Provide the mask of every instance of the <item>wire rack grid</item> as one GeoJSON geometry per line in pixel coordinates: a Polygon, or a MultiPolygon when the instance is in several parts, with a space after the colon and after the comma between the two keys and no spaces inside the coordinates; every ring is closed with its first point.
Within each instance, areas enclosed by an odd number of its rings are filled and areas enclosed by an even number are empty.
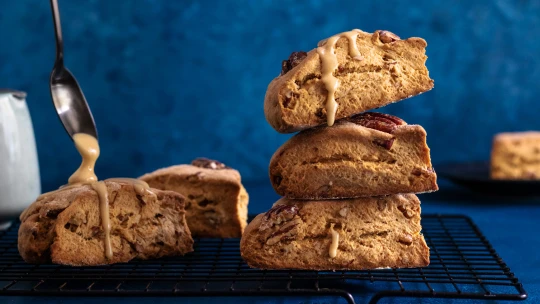
{"type": "Polygon", "coordinates": [[[249,268],[241,258],[239,251],[239,239],[196,239],[194,252],[182,257],[168,258],[97,267],[69,267],[51,264],[33,265],[25,263],[18,254],[17,245],[18,222],[0,234],[0,296],[169,296],[339,296],[349,303],[355,303],[354,297],[370,297],[370,303],[375,303],[383,297],[399,297],[507,300],[524,300],[528,296],[522,285],[469,217],[458,215],[424,215],[422,221],[424,237],[431,250],[431,263],[428,267],[411,269],[386,269],[367,271],[328,272],[306,271],[268,271],[249,268]]]}

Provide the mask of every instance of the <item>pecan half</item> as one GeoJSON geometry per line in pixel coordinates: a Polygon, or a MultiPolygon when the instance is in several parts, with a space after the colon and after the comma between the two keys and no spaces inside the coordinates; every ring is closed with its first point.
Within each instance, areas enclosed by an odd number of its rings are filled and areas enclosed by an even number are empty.
{"type": "Polygon", "coordinates": [[[284,222],[292,220],[298,213],[299,209],[295,206],[285,205],[277,205],[266,212],[262,222],[259,228],[260,231],[263,231],[274,226],[275,225],[279,225],[284,222]]]}
{"type": "Polygon", "coordinates": [[[282,68],[281,75],[285,74],[296,66],[301,62],[307,57],[307,53],[302,51],[298,52],[292,52],[288,59],[289,60],[283,60],[282,63],[282,68]]]}
{"type": "Polygon", "coordinates": [[[273,245],[281,241],[290,240],[294,239],[293,236],[297,234],[297,230],[293,229],[301,223],[301,219],[298,218],[285,224],[276,231],[272,233],[269,237],[266,242],[267,245],[273,245]]]}
{"type": "Polygon", "coordinates": [[[392,115],[374,112],[369,112],[358,114],[353,116],[348,119],[349,121],[362,126],[380,131],[391,134],[395,131],[398,126],[406,124],[403,120],[397,117],[392,115]]]}
{"type": "Polygon", "coordinates": [[[389,31],[383,30],[378,30],[379,38],[380,41],[384,43],[390,43],[396,41],[401,40],[400,37],[393,33],[389,31]]]}
{"type": "Polygon", "coordinates": [[[218,161],[209,159],[207,158],[198,158],[194,160],[190,163],[194,166],[202,168],[213,169],[217,170],[224,169],[229,169],[231,168],[222,163],[218,161]]]}

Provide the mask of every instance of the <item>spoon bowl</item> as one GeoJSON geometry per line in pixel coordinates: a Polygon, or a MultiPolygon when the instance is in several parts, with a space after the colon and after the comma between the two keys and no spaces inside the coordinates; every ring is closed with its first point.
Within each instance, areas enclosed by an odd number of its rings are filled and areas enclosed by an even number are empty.
{"type": "Polygon", "coordinates": [[[97,139],[97,132],[92,114],[82,91],[77,81],[68,69],[62,67],[58,69],[55,67],[51,73],[50,82],[50,86],[51,96],[58,115],[67,133],[72,137],[77,133],[85,133],[93,136],[97,139]]]}
{"type": "Polygon", "coordinates": [[[60,18],[57,0],[50,0],[55,30],[56,44],[56,59],[54,67],[51,73],[49,84],[52,99],[58,115],[67,133],[72,137],[78,133],[85,133],[94,136],[97,140],[97,132],[94,120],[89,107],[82,91],[76,79],[64,65],[63,60],[63,42],[61,28],[60,18]]]}

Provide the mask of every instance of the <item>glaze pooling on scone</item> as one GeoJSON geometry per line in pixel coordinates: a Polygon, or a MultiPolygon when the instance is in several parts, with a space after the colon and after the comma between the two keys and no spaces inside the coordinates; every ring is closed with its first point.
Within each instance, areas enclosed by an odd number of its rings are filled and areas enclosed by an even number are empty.
{"type": "MultiPolygon", "coordinates": [[[[60,187],[60,189],[43,194],[38,197],[38,200],[45,197],[56,193],[59,191],[65,191],[85,185],[90,185],[96,192],[98,196],[100,204],[100,215],[104,232],[105,256],[109,259],[113,257],[110,233],[110,221],[108,193],[106,184],[102,181],[98,181],[94,168],[97,160],[100,154],[100,147],[97,139],[91,135],[83,133],[78,133],[73,136],[74,143],[82,158],[81,166],[77,170],[69,179],[67,185],[60,187]]],[[[150,194],[155,195],[150,189],[148,184],[141,180],[129,178],[111,178],[106,180],[107,181],[132,185],[135,191],[138,195],[142,195],[147,192],[150,194]]]]}
{"type": "Polygon", "coordinates": [[[106,180],[121,183],[132,184],[137,194],[142,195],[146,192],[153,194],[153,193],[150,189],[149,185],[144,181],[138,179],[128,178],[110,178],[106,180]]]}
{"type": "Polygon", "coordinates": [[[280,133],[292,133],[324,124],[330,126],[332,122],[393,103],[433,89],[433,83],[425,64],[427,58],[425,54],[427,43],[423,39],[414,37],[401,40],[398,36],[388,31],[364,32],[359,29],[329,37],[318,44],[320,45],[306,53],[294,51],[288,59],[282,62],[282,73],[269,84],[265,97],[264,105],[265,117],[272,127],[280,133]]]}
{"type": "Polygon", "coordinates": [[[256,216],[246,228],[240,243],[241,255],[250,267],[265,269],[339,270],[354,270],[373,269],[381,267],[401,268],[408,267],[423,267],[429,265],[429,249],[421,233],[420,212],[420,202],[414,194],[393,195],[353,199],[327,200],[297,200],[282,198],[267,212],[256,216]]]}
{"type": "Polygon", "coordinates": [[[333,126],[335,119],[335,115],[337,111],[338,105],[335,99],[335,92],[339,86],[339,81],[333,74],[338,67],[338,60],[334,49],[337,41],[342,37],[346,37],[349,41],[349,55],[353,58],[359,60],[361,56],[356,43],[356,38],[361,31],[357,29],[335,35],[318,43],[317,52],[321,59],[321,78],[327,90],[326,106],[327,116],[327,126],[333,126]]]}
{"type": "Polygon", "coordinates": [[[73,136],[74,143],[82,158],[82,162],[79,168],[71,176],[68,181],[69,184],[97,182],[97,177],[94,172],[95,164],[100,154],[100,150],[98,142],[96,138],[91,135],[83,133],[78,133],[73,136]]]}
{"type": "Polygon", "coordinates": [[[99,198],[92,186],[88,184],[61,190],[37,200],[29,206],[20,218],[21,223],[18,235],[18,245],[19,253],[26,262],[36,264],[51,263],[74,266],[93,266],[127,262],[135,258],[144,260],[168,256],[182,255],[193,250],[193,240],[185,219],[185,198],[177,193],[152,189],[152,194],[146,192],[142,195],[138,194],[131,183],[121,183],[105,180],[109,203],[108,216],[104,217],[110,222],[110,243],[112,247],[112,258],[107,257],[105,250],[108,243],[104,241],[105,233],[101,213],[103,209],[99,198]]]}

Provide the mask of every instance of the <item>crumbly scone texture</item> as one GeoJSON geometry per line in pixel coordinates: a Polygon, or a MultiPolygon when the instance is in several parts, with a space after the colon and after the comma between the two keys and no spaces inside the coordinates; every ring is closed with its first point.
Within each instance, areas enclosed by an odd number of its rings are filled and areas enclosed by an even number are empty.
{"type": "Polygon", "coordinates": [[[179,165],[165,168],[139,177],[152,187],[164,190],[171,190],[182,194],[186,199],[186,220],[193,236],[204,237],[232,238],[241,236],[247,224],[248,203],[249,199],[247,192],[241,183],[241,178],[238,171],[230,168],[216,169],[199,167],[191,165],[179,165]]]}
{"type": "Polygon", "coordinates": [[[311,201],[293,200],[284,198],[280,200],[267,212],[259,215],[248,225],[241,241],[241,255],[249,266],[264,269],[352,270],[371,269],[386,267],[394,268],[415,267],[423,267],[429,265],[429,250],[421,233],[420,216],[420,202],[414,194],[406,194],[355,199],[322,201],[311,201]],[[333,239],[332,230],[338,233],[336,257],[331,258],[330,250],[333,239]]]}
{"type": "Polygon", "coordinates": [[[430,157],[430,150],[426,143],[426,132],[420,125],[396,125],[391,133],[365,127],[354,122],[354,118],[339,120],[333,127],[321,126],[300,132],[290,139],[276,151],[271,160],[269,167],[270,180],[276,192],[285,197],[300,199],[330,199],[363,197],[404,193],[416,193],[429,192],[438,190],[436,173],[432,167],[430,157]]]}
{"type": "MultiPolygon", "coordinates": [[[[336,119],[342,118],[376,108],[414,96],[432,89],[434,84],[425,65],[427,58],[425,51],[427,44],[423,38],[411,38],[385,43],[380,40],[380,30],[373,33],[360,32],[356,42],[362,58],[360,61],[349,56],[349,40],[343,37],[336,42],[335,51],[339,65],[334,75],[339,81],[339,86],[335,94],[335,99],[338,104],[336,119]]],[[[290,133],[327,123],[326,105],[327,91],[321,79],[321,60],[315,48],[307,53],[307,57],[285,74],[277,77],[269,85],[265,96],[264,109],[266,118],[272,127],[281,133],[290,133]]]]}
{"type": "Polygon", "coordinates": [[[491,178],[496,179],[506,179],[535,180],[540,179],[540,132],[532,131],[527,132],[503,133],[498,134],[494,137],[491,158],[491,178]]]}
{"type": "Polygon", "coordinates": [[[113,256],[110,260],[105,255],[105,237],[100,214],[100,203],[97,193],[91,186],[87,185],[42,195],[38,200],[29,206],[20,216],[21,224],[18,234],[18,249],[24,260],[29,263],[53,263],[76,266],[91,266],[127,262],[135,258],[148,259],[166,256],[183,255],[193,250],[193,240],[184,216],[184,198],[175,192],[153,189],[143,195],[138,195],[131,184],[106,181],[109,200],[109,215],[111,227],[110,233],[113,256]]]}

